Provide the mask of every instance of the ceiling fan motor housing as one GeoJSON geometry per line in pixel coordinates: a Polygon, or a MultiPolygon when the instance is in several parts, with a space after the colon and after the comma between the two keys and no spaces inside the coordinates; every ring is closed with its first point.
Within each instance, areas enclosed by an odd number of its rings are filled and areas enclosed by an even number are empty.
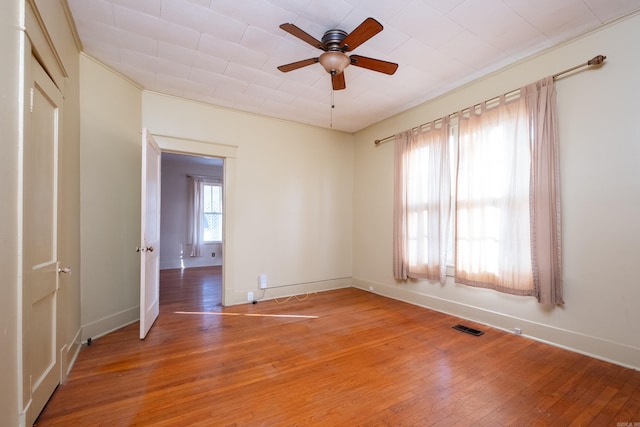
{"type": "Polygon", "coordinates": [[[344,31],[339,29],[333,29],[325,32],[321,40],[323,44],[327,50],[341,50],[339,47],[340,43],[346,38],[348,34],[344,31]]]}
{"type": "Polygon", "coordinates": [[[347,33],[345,31],[337,29],[327,30],[323,36],[321,41],[326,50],[318,59],[318,60],[325,70],[332,75],[340,74],[350,64],[350,60],[340,47],[340,43],[347,37],[347,33]]]}

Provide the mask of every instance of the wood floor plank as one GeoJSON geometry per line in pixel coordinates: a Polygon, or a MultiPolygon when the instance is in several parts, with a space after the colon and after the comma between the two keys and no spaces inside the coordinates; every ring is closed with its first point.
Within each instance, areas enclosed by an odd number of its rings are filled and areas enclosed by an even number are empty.
{"type": "MultiPolygon", "coordinates": [[[[619,401],[624,401],[617,413],[612,417],[616,422],[625,423],[632,427],[637,427],[633,424],[640,420],[640,371],[634,371],[627,384],[625,384],[625,391],[621,390],[618,397],[619,401]]],[[[603,412],[607,410],[606,407],[603,412]]]]}
{"type": "Polygon", "coordinates": [[[139,340],[137,322],[93,341],[91,346],[83,346],[67,381],[59,387],[38,420],[37,426],[99,425],[120,426],[252,426],[327,425],[380,426],[419,425],[447,426],[458,425],[613,425],[617,422],[640,422],[640,373],[635,371],[467,321],[355,289],[343,289],[312,294],[304,298],[221,307],[221,268],[161,271],[161,314],[145,340],[139,340]],[[476,337],[451,329],[458,322],[485,331],[484,335],[476,337]],[[273,317],[280,314],[310,316],[315,318],[273,317]]]}

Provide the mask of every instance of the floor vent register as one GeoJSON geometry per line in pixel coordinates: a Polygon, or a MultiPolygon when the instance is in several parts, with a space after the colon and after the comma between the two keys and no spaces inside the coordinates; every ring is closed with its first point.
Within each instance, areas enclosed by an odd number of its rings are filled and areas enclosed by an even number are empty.
{"type": "Polygon", "coordinates": [[[483,334],[484,334],[484,332],[476,329],[459,324],[452,327],[455,329],[475,336],[479,336],[483,334]]]}

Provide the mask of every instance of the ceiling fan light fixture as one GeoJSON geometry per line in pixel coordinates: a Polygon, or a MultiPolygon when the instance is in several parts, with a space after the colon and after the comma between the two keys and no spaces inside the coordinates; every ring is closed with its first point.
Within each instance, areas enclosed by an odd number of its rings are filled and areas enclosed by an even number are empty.
{"type": "Polygon", "coordinates": [[[350,58],[344,53],[340,51],[331,50],[323,53],[319,56],[318,61],[329,74],[334,75],[342,73],[347,66],[350,65],[350,58]]]}

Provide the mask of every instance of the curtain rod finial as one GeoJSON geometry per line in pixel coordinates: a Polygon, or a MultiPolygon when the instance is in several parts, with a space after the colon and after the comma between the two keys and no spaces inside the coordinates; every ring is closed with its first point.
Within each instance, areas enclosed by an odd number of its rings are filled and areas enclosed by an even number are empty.
{"type": "Polygon", "coordinates": [[[587,62],[587,65],[591,66],[592,65],[600,65],[605,61],[606,57],[607,56],[601,55],[597,55],[587,62]]]}

